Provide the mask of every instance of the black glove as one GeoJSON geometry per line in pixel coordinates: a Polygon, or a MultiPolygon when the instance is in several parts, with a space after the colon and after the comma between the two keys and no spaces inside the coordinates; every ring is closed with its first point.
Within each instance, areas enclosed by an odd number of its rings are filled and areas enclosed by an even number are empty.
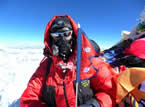
{"type": "Polygon", "coordinates": [[[100,105],[97,101],[97,100],[93,98],[91,99],[90,100],[85,103],[87,104],[82,104],[78,107],[100,107],[100,105]]]}

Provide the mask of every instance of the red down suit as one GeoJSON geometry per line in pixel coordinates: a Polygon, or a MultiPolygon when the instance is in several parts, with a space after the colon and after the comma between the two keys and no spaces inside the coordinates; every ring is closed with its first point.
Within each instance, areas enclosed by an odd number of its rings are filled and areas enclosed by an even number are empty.
{"type": "MultiPolygon", "coordinates": [[[[52,58],[52,61],[49,70],[50,70],[48,76],[46,80],[46,86],[56,87],[54,89],[48,97],[47,101],[51,101],[52,100],[49,96],[54,96],[55,100],[54,98],[57,107],[65,107],[69,104],[69,107],[75,107],[75,89],[74,82],[76,79],[76,48],[77,44],[76,43],[75,49],[72,55],[69,59],[67,63],[64,63],[62,59],[53,55],[49,43],[49,38],[50,34],[49,29],[50,31],[51,24],[56,17],[63,16],[67,16],[70,21],[73,27],[73,31],[75,34],[77,39],[77,35],[78,29],[76,24],[70,16],[66,15],[58,15],[53,17],[47,25],[46,28],[44,38],[44,42],[46,51],[49,51],[52,55],[51,60],[52,58]],[[71,69],[68,69],[67,73],[65,74],[65,78],[63,78],[64,76],[63,69],[57,65],[62,64],[71,66],[71,69]],[[66,101],[67,98],[67,103],[66,101]]],[[[116,91],[115,90],[116,88],[113,80],[114,72],[110,65],[104,62],[101,58],[97,57],[91,57],[99,55],[96,52],[90,42],[85,35],[86,34],[82,34],[82,41],[81,46],[82,44],[81,53],[81,66],[80,71],[81,69],[80,76],[81,80],[91,78],[89,81],[90,85],[89,87],[93,92],[94,98],[98,101],[101,106],[102,107],[110,107],[115,106],[115,95],[116,91]]],[[[44,83],[46,72],[48,72],[47,68],[49,59],[48,57],[44,57],[36,71],[32,76],[27,86],[20,99],[20,106],[23,107],[48,107],[48,104],[41,99],[42,97],[43,90],[42,89],[44,83]]]]}

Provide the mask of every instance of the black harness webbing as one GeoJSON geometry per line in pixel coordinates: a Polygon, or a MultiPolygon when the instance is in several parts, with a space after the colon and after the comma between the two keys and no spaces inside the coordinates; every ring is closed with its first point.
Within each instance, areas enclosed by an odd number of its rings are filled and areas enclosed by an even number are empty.
{"type": "Polygon", "coordinates": [[[46,103],[47,103],[49,107],[56,107],[55,94],[55,86],[47,86],[46,83],[48,77],[49,71],[50,73],[50,68],[52,61],[53,60],[49,57],[48,63],[47,66],[47,71],[46,72],[44,81],[42,89],[42,100],[46,103]]]}

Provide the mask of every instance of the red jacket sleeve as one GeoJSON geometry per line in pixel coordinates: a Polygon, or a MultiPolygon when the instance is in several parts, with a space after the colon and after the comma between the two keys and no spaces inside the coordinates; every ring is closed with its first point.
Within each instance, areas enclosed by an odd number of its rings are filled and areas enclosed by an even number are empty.
{"type": "Polygon", "coordinates": [[[94,66],[99,70],[96,78],[92,79],[91,82],[91,86],[94,92],[95,92],[95,96],[98,102],[100,103],[101,107],[114,107],[116,106],[115,102],[116,92],[116,87],[115,83],[113,79],[113,77],[115,74],[113,69],[109,64],[105,63],[102,59],[98,58],[95,58],[93,62],[95,63],[94,66]]]}
{"type": "Polygon", "coordinates": [[[27,86],[27,87],[23,93],[20,99],[20,107],[47,107],[48,105],[41,101],[40,97],[41,95],[41,91],[43,82],[42,81],[44,80],[45,76],[45,72],[46,72],[45,68],[47,68],[43,65],[47,65],[45,63],[44,64],[40,64],[40,65],[36,71],[32,76],[27,86]]]}

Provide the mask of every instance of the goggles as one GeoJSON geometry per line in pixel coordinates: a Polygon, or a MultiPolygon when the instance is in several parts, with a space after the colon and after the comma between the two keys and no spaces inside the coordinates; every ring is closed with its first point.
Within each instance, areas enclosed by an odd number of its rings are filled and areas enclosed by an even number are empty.
{"type": "Polygon", "coordinates": [[[67,37],[71,36],[73,31],[72,30],[68,30],[68,31],[61,32],[57,32],[51,33],[49,34],[55,39],[56,39],[60,36],[62,36],[67,38],[67,37]]]}

